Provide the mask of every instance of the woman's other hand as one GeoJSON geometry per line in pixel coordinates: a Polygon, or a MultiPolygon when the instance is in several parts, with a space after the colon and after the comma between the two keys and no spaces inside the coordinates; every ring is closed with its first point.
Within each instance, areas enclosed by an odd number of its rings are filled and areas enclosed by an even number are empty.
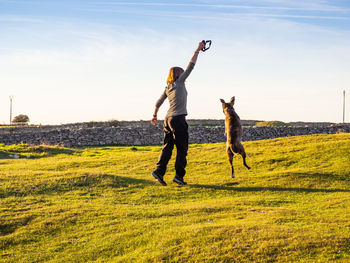
{"type": "Polygon", "coordinates": [[[151,121],[152,125],[156,125],[158,121],[157,122],[157,117],[153,117],[151,121]]]}

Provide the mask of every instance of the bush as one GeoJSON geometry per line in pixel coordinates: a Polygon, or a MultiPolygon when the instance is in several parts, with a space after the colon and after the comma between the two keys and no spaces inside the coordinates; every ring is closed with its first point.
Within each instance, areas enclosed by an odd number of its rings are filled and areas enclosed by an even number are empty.
{"type": "Polygon", "coordinates": [[[21,124],[28,123],[30,121],[28,116],[23,114],[21,114],[15,117],[14,118],[12,121],[14,123],[23,123],[21,124]]]}

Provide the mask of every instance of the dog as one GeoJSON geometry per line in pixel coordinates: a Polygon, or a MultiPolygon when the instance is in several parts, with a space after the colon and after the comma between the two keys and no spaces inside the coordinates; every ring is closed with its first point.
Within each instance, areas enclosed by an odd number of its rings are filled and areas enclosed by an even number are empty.
{"type": "Polygon", "coordinates": [[[235,101],[235,97],[232,97],[229,103],[227,103],[222,99],[220,99],[225,117],[225,135],[227,138],[226,152],[227,152],[229,163],[231,167],[231,175],[233,179],[235,177],[233,164],[232,164],[234,153],[242,155],[244,165],[247,169],[251,169],[246,162],[246,153],[244,148],[241,142],[242,138],[243,131],[240,119],[238,115],[235,111],[233,107],[235,101]]]}

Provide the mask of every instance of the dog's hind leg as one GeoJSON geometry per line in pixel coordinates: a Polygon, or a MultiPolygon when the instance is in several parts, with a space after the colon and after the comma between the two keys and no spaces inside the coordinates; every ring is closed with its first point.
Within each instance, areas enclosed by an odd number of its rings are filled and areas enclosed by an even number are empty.
{"type": "Polygon", "coordinates": [[[235,152],[241,155],[243,159],[243,163],[244,165],[247,169],[251,169],[251,167],[247,165],[246,160],[246,153],[243,146],[239,141],[238,143],[236,143],[234,148],[235,152]]]}
{"type": "Polygon", "coordinates": [[[231,169],[231,177],[233,178],[235,177],[234,173],[233,160],[234,152],[233,154],[232,148],[229,144],[226,149],[228,157],[229,162],[231,169]]]}

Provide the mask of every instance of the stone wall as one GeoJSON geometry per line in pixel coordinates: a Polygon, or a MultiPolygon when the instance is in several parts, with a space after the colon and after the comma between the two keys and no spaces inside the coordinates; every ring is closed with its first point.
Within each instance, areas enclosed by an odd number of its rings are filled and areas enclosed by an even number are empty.
{"type": "MultiPolygon", "coordinates": [[[[24,143],[36,145],[42,144],[59,145],[70,147],[97,145],[161,145],[163,137],[162,126],[161,124],[155,127],[148,123],[136,122],[132,125],[120,125],[119,123],[98,126],[78,125],[69,126],[65,125],[57,126],[33,126],[13,128],[0,128],[0,142],[6,145],[24,143]]],[[[327,126],[323,125],[307,125],[300,127],[267,127],[245,126],[243,129],[243,141],[247,141],[311,134],[331,134],[343,132],[350,133],[350,124],[332,124],[327,126]]],[[[210,143],[225,142],[224,129],[223,120],[214,121],[202,123],[204,122],[193,123],[189,120],[190,143],[210,143]]]]}

